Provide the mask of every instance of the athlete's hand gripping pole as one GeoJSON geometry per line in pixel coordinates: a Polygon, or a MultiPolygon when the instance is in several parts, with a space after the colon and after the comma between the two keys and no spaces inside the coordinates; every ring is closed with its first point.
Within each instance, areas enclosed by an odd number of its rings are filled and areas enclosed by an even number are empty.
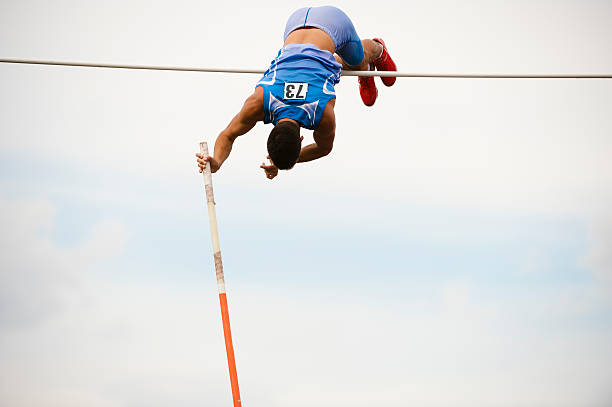
{"type": "MultiPolygon", "coordinates": [[[[234,407],[241,407],[241,403],[237,375],[233,345],[232,341],[227,300],[224,279],[222,260],[219,240],[215,206],[213,191],[210,163],[207,162],[206,166],[203,172],[208,210],[215,266],[222,318],[223,327],[230,379],[233,402],[234,407]]],[[[209,155],[206,142],[200,142],[200,153],[205,157],[209,155]]]]}

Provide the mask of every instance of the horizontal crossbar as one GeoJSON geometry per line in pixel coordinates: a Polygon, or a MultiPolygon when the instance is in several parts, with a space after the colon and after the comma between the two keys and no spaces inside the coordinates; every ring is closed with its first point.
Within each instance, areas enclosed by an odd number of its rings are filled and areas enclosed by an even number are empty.
{"type": "MultiPolygon", "coordinates": [[[[368,76],[391,77],[426,78],[456,78],[479,79],[612,79],[612,74],[498,74],[473,74],[449,73],[451,74],[435,73],[419,73],[397,72],[375,71],[354,71],[342,70],[342,76],[368,76]]],[[[58,66],[81,67],[126,69],[145,70],[173,71],[194,72],[225,73],[254,74],[263,74],[266,70],[256,69],[210,68],[188,67],[164,66],[129,65],[115,64],[93,63],[61,61],[36,60],[15,59],[0,59],[0,63],[26,64],[58,66]]]]}

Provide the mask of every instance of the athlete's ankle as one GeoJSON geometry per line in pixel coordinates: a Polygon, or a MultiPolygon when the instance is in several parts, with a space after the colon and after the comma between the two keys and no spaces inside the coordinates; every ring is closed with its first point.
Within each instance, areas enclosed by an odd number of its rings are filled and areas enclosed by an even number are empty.
{"type": "Polygon", "coordinates": [[[384,47],[379,42],[375,41],[373,42],[378,46],[379,50],[380,51],[374,54],[377,55],[374,59],[375,61],[381,58],[384,52],[384,47]]]}
{"type": "Polygon", "coordinates": [[[366,58],[364,58],[363,65],[368,65],[379,59],[383,55],[384,51],[384,47],[377,41],[372,39],[368,39],[363,41],[364,49],[365,55],[366,53],[366,58]]]}
{"type": "Polygon", "coordinates": [[[375,39],[371,40],[372,47],[371,45],[370,50],[371,58],[372,62],[379,60],[383,55],[384,53],[384,47],[380,42],[375,39]]]}

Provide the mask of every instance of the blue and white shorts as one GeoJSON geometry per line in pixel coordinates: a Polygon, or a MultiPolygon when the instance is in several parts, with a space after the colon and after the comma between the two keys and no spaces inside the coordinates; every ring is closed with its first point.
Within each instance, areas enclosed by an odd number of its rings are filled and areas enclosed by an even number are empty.
{"type": "Polygon", "coordinates": [[[309,27],[314,27],[325,31],[332,39],[335,45],[335,51],[348,65],[355,66],[359,65],[362,61],[364,57],[364,51],[359,37],[350,18],[341,10],[332,6],[322,6],[320,7],[307,7],[299,9],[290,16],[287,22],[284,34],[284,40],[292,32],[298,28],[309,27]]]}

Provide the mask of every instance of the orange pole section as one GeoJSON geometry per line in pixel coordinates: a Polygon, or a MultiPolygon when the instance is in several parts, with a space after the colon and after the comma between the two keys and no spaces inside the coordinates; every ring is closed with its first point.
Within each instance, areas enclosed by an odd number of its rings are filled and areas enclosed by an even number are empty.
{"type": "Polygon", "coordinates": [[[241,403],[240,396],[235,359],[233,346],[231,332],[228,309],[227,298],[225,293],[221,293],[219,296],[221,308],[223,326],[226,350],[228,362],[229,371],[233,402],[234,402],[234,407],[240,407],[241,403]]]}

